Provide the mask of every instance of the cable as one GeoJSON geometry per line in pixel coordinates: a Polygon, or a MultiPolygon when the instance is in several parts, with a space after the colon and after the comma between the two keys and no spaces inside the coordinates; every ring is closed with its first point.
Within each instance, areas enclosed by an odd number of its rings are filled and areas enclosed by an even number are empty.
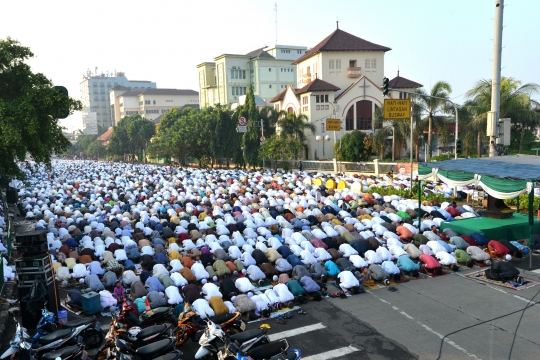
{"type": "MultiPolygon", "coordinates": [[[[444,336],[441,340],[440,346],[439,353],[437,360],[440,360],[442,353],[442,348],[445,338],[456,333],[487,323],[496,320],[515,314],[519,312],[522,312],[522,317],[525,311],[525,310],[536,305],[537,304],[530,304],[535,297],[540,294],[540,289],[530,300],[526,307],[524,309],[515,311],[507,314],[487,320],[480,322],[480,323],[469,326],[463,328],[450,333],[444,336]]],[[[521,321],[521,317],[520,320],[518,324],[518,328],[521,321]]],[[[514,340],[516,335],[517,334],[514,334],[514,340]]],[[[512,349],[511,349],[510,354],[511,356],[512,350],[512,349]]],[[[513,344],[512,342],[512,346],[513,348],[513,344]]],[[[516,330],[517,332],[517,327],[516,330]]]]}

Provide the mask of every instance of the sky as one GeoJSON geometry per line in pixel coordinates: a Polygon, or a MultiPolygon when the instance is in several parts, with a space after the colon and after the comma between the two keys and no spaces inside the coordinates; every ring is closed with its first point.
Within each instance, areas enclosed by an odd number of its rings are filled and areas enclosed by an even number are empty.
{"type": "MultiPolygon", "coordinates": [[[[3,2],[0,26],[0,38],[12,37],[30,48],[35,55],[29,62],[35,72],[42,72],[56,85],[64,85],[72,98],[80,99],[79,83],[88,69],[106,72],[123,71],[129,80],[148,80],[156,82],[159,88],[198,89],[196,65],[225,53],[245,54],[251,50],[276,44],[276,3],[277,7],[277,44],[284,45],[314,46],[336,29],[336,19],[341,29],[366,40],[392,48],[385,56],[385,76],[393,79],[399,68],[401,76],[422,84],[428,89],[440,79],[449,82],[453,90],[451,96],[458,104],[466,100],[464,95],[479,79],[491,79],[492,67],[495,0],[347,0],[220,0],[175,1],[103,0],[22,0],[3,2]]],[[[515,78],[525,83],[540,83],[540,48],[537,44],[540,0],[505,0],[501,75],[515,78]]],[[[82,127],[81,113],[77,113],[62,121],[62,125],[71,130],[82,127]]]]}

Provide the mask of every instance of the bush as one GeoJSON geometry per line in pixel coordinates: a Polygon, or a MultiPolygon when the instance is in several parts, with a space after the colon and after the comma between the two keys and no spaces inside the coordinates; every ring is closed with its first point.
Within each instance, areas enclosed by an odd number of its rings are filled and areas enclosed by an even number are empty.
{"type": "MultiPolygon", "coordinates": [[[[524,210],[525,210],[525,213],[528,213],[528,202],[529,204],[528,196],[527,194],[523,194],[519,196],[519,199],[517,198],[510,199],[504,200],[505,204],[508,205],[513,206],[517,206],[518,200],[519,202],[519,206],[520,212],[524,210]]],[[[539,207],[540,203],[540,197],[536,196],[534,197],[533,206],[533,212],[537,211],[539,207]]]]}
{"type": "MultiPolygon", "coordinates": [[[[372,186],[365,192],[370,193],[377,193],[382,196],[391,195],[396,195],[406,199],[416,199],[417,201],[418,196],[417,187],[415,187],[411,190],[412,189],[397,189],[392,186],[383,187],[377,186],[372,186]]],[[[429,201],[434,200],[440,203],[444,202],[445,198],[444,194],[430,193],[426,195],[425,191],[425,187],[422,187],[423,194],[422,195],[422,201],[427,200],[429,201]]]]}

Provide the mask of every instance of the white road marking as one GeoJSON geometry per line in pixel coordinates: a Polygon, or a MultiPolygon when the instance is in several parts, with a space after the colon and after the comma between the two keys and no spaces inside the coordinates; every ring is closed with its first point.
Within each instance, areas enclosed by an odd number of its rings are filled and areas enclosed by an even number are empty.
{"type": "Polygon", "coordinates": [[[322,353],[306,357],[302,357],[303,360],[325,360],[337,358],[357,351],[361,351],[361,349],[358,349],[351,345],[349,346],[340,348],[322,353]]]}
{"type": "Polygon", "coordinates": [[[322,329],[327,328],[322,323],[318,323],[316,324],[310,325],[281,332],[273,334],[268,335],[270,341],[274,341],[285,338],[286,339],[290,337],[322,329]]]}
{"type": "MultiPolygon", "coordinates": [[[[442,340],[444,336],[434,330],[427,325],[417,320],[405,312],[401,310],[397,307],[373,294],[370,290],[369,293],[383,302],[391,306],[393,310],[399,313],[409,319],[414,321],[423,328],[427,331],[433,334],[442,340]]],[[[465,349],[447,338],[444,338],[444,341],[458,350],[464,352],[468,356],[472,358],[480,360],[477,356],[469,352],[465,349]]],[[[317,358],[313,358],[312,360],[319,359],[317,358]]],[[[305,360],[306,358],[302,358],[305,360]]]]}

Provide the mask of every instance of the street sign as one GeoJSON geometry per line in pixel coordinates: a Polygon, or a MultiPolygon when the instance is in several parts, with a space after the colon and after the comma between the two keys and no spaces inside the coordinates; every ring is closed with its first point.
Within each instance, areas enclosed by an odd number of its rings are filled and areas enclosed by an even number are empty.
{"type": "Polygon", "coordinates": [[[327,118],[326,121],[326,130],[329,131],[340,131],[341,129],[341,124],[340,119],[327,118]]]}
{"type": "Polygon", "coordinates": [[[247,123],[247,119],[244,117],[242,116],[238,118],[238,125],[241,126],[245,126],[247,123]]]}
{"type": "Polygon", "coordinates": [[[261,135],[260,140],[261,143],[265,141],[265,137],[263,135],[262,137],[261,135]]]}
{"type": "Polygon", "coordinates": [[[239,133],[246,133],[247,131],[247,126],[238,126],[237,128],[239,133]]]}
{"type": "Polygon", "coordinates": [[[384,119],[409,119],[411,116],[411,106],[410,99],[384,99],[384,119]]]}

